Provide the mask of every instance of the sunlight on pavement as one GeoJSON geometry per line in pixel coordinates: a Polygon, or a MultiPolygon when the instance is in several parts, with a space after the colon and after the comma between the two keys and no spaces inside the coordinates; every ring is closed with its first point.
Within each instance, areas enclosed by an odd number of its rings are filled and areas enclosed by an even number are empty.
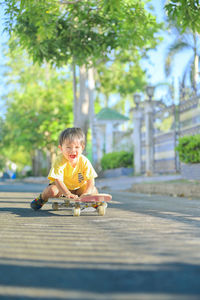
{"type": "MultiPolygon", "coordinates": [[[[86,213],[78,217],[73,217],[70,210],[64,209],[53,211],[49,202],[42,210],[36,212],[30,209],[30,201],[35,196],[31,193],[0,193],[0,209],[1,213],[0,224],[0,268],[3,275],[0,281],[0,297],[14,298],[18,297],[46,299],[117,299],[122,300],[131,299],[165,299],[166,295],[173,298],[173,289],[168,291],[168,286],[174,283],[174,276],[186,276],[185,281],[190,274],[196,272],[195,262],[200,259],[199,251],[195,251],[191,257],[191,244],[197,250],[200,244],[199,240],[192,236],[192,232],[198,221],[193,220],[193,224],[188,224],[189,214],[171,212],[167,210],[159,211],[150,207],[146,212],[144,207],[139,207],[136,199],[133,208],[121,205],[110,205],[105,216],[101,217],[94,213],[86,213]],[[152,288],[156,281],[158,290],[155,295],[152,288]],[[184,268],[189,270],[188,274],[183,272],[184,268]],[[161,279],[167,276],[166,282],[161,279]],[[185,264],[179,264],[182,259],[185,264]]],[[[175,295],[176,299],[184,299],[183,287],[179,287],[175,295]]],[[[126,197],[127,201],[129,197],[127,193],[126,197]]],[[[193,299],[194,294],[189,297],[193,299]]]]}

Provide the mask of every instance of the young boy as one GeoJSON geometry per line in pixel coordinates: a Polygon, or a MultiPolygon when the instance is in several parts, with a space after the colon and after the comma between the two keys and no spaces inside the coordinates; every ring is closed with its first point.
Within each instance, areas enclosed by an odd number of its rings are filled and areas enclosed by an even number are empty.
{"type": "Polygon", "coordinates": [[[96,190],[94,179],[97,175],[90,162],[82,153],[84,149],[85,145],[85,136],[83,132],[80,128],[67,128],[60,134],[59,141],[59,149],[61,150],[61,154],[56,158],[52,166],[48,176],[50,183],[39,196],[31,202],[32,209],[37,210],[41,208],[48,200],[50,198],[54,197],[58,197],[62,195],[72,199],[77,198],[83,194],[94,194],[98,193],[97,188],[96,190]]]}

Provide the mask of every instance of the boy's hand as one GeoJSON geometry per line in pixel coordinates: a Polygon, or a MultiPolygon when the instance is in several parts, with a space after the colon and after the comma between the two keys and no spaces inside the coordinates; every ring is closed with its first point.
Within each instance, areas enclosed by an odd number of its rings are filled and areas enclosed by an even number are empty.
{"type": "Polygon", "coordinates": [[[91,193],[83,193],[83,195],[82,193],[80,197],[82,197],[92,195],[91,193]]]}
{"type": "Polygon", "coordinates": [[[55,181],[56,185],[60,192],[61,193],[66,197],[70,199],[70,198],[73,199],[77,199],[78,197],[78,196],[71,193],[67,188],[65,184],[61,181],[57,179],[55,181]]]}
{"type": "Polygon", "coordinates": [[[78,197],[78,196],[69,192],[69,193],[66,194],[66,197],[72,199],[77,199],[78,197]]]}

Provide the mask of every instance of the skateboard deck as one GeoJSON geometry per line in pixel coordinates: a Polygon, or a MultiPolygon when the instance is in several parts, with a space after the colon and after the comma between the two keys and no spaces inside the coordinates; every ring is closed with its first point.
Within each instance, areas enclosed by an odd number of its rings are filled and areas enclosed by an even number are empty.
{"type": "Polygon", "coordinates": [[[80,216],[81,212],[86,211],[87,207],[91,207],[95,209],[93,210],[97,212],[99,216],[101,216],[105,215],[107,206],[108,206],[107,202],[111,202],[112,196],[109,194],[85,194],[76,199],[68,198],[67,197],[51,198],[51,200],[60,200],[64,201],[60,203],[58,202],[53,202],[52,205],[52,209],[55,210],[59,210],[59,208],[68,208],[72,210],[73,217],[74,216],[80,216]]]}

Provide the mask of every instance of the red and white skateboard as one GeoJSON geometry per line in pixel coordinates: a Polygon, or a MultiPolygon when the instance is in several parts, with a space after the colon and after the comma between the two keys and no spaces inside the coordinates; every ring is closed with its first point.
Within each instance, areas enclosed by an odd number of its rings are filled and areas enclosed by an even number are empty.
{"type": "Polygon", "coordinates": [[[61,203],[57,202],[53,202],[52,204],[52,208],[53,210],[57,210],[60,208],[71,208],[73,216],[80,216],[81,212],[85,210],[86,208],[91,207],[95,208],[99,216],[104,216],[106,212],[106,209],[108,205],[109,204],[106,203],[111,202],[112,196],[109,194],[85,194],[76,199],[74,199],[63,197],[55,198],[51,198],[51,200],[61,200],[62,198],[63,202],[61,203]]]}

